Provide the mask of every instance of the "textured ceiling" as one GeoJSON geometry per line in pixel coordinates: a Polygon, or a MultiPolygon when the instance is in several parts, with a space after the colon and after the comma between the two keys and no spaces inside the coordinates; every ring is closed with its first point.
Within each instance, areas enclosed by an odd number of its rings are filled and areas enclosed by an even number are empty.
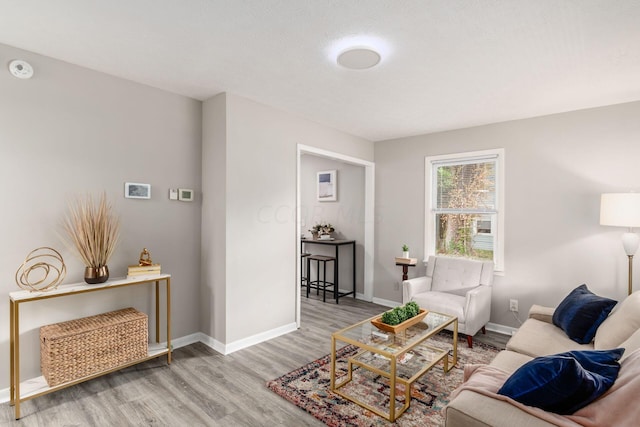
{"type": "MultiPolygon", "coordinates": [[[[103,72],[202,100],[222,92],[230,92],[371,140],[381,140],[611,104],[640,100],[640,0],[197,0],[0,0],[0,42],[103,72]],[[329,57],[332,47],[343,38],[363,35],[380,39],[384,57],[379,67],[364,71],[349,71],[338,66],[329,57]]],[[[4,62],[15,58],[0,58],[4,62]]]]}

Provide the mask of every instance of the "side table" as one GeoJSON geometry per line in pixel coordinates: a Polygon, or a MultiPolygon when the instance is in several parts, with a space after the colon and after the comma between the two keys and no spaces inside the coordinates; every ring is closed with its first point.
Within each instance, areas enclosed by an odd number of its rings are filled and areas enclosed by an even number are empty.
{"type": "Polygon", "coordinates": [[[401,259],[396,258],[396,265],[398,266],[402,266],[403,273],[402,278],[403,281],[408,279],[408,267],[415,267],[417,264],[417,260],[416,258],[406,259],[399,260],[401,259]]]}

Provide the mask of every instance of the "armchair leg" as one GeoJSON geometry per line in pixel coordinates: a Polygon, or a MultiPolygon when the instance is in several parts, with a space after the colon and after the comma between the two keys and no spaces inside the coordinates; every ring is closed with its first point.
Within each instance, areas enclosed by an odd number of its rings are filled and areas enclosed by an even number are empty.
{"type": "Polygon", "coordinates": [[[467,335],[466,337],[467,339],[467,343],[469,348],[472,348],[472,338],[474,338],[470,335],[467,335]]]}
{"type": "Polygon", "coordinates": [[[482,333],[485,334],[486,334],[486,329],[484,325],[481,329],[482,333]]]}

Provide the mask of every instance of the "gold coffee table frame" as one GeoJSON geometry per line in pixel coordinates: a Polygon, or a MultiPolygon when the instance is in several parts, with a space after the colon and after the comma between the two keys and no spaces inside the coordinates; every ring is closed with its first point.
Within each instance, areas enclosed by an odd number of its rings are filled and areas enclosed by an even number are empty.
{"type": "Polygon", "coordinates": [[[380,331],[370,321],[380,316],[373,317],[333,333],[331,341],[331,391],[393,422],[409,408],[411,400],[410,393],[412,384],[434,366],[442,360],[444,373],[451,371],[457,362],[458,321],[457,317],[429,311],[424,321],[412,326],[397,334],[380,331]],[[385,412],[379,408],[371,406],[344,392],[341,388],[349,383],[352,379],[354,365],[382,376],[389,380],[389,413],[385,412]],[[336,380],[336,341],[340,341],[360,348],[355,355],[348,358],[348,373],[345,380],[338,384],[336,380]],[[453,325],[452,357],[448,355],[449,351],[440,349],[426,344],[426,340],[432,337],[449,325],[453,325]],[[404,405],[396,407],[396,383],[404,384],[404,405]]]}
{"type": "Polygon", "coordinates": [[[16,420],[21,418],[20,407],[21,402],[65,388],[139,363],[165,355],[167,356],[167,364],[171,363],[171,326],[170,312],[171,308],[170,297],[170,273],[157,275],[141,276],[137,278],[110,280],[101,284],[90,285],[83,283],[64,285],[50,291],[17,291],[9,293],[10,301],[10,405],[14,406],[16,420]],[[51,387],[46,382],[43,376],[21,383],[20,376],[20,328],[19,323],[20,317],[19,306],[24,303],[52,298],[56,298],[85,293],[146,284],[155,282],[155,336],[156,345],[149,345],[148,356],[122,365],[81,378],[51,387]],[[160,281],[164,281],[166,288],[166,343],[159,343],[160,335],[160,281]]]}

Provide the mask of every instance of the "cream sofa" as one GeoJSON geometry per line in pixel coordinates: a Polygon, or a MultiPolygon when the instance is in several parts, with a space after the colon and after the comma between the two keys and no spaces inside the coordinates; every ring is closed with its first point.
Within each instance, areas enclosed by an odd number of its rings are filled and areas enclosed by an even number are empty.
{"type": "MultiPolygon", "coordinates": [[[[624,360],[640,348],[640,292],[636,292],[619,303],[599,327],[592,342],[588,344],[579,344],[569,339],[563,331],[552,323],[554,308],[543,307],[535,305],[531,308],[528,318],[508,342],[505,350],[500,352],[489,365],[510,374],[535,357],[550,355],[572,350],[601,350],[622,347],[626,349],[620,362],[624,368],[624,360]]],[[[528,411],[513,404],[470,389],[462,388],[445,409],[446,427],[488,426],[501,427],[535,427],[565,425],[553,420],[553,416],[536,416],[530,412],[540,411],[543,415],[550,414],[540,410],[528,411]]],[[[632,358],[634,362],[638,359],[639,350],[632,358]]],[[[598,399],[585,407],[598,403],[598,399]]],[[[569,418],[568,423],[574,422],[569,418]]]]}

